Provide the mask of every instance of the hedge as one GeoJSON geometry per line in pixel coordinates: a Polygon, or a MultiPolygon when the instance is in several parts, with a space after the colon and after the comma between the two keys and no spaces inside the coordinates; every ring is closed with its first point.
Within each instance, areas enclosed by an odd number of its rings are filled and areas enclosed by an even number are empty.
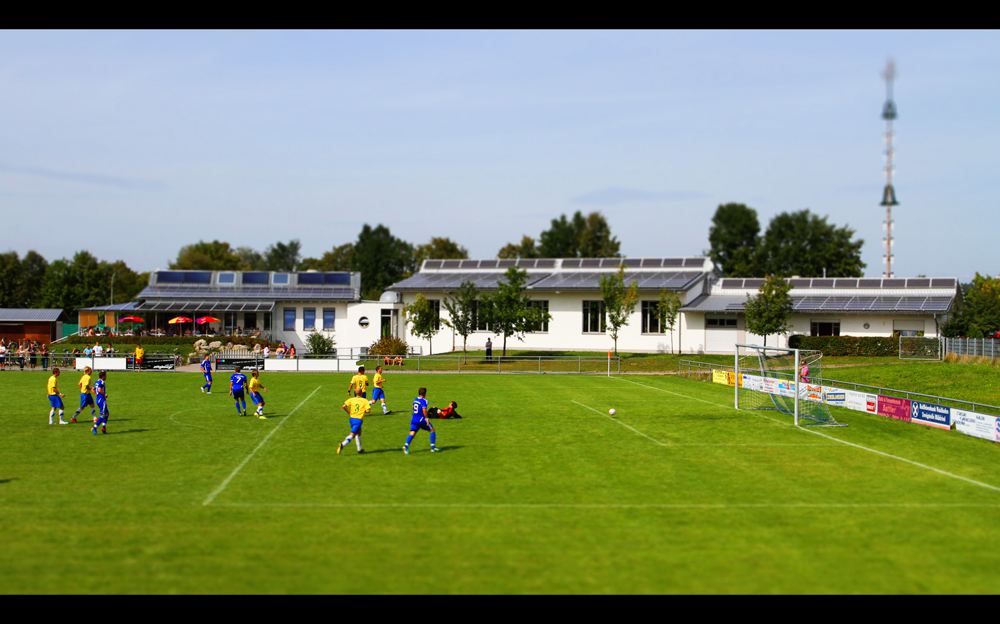
{"type": "Polygon", "coordinates": [[[270,346],[273,351],[281,343],[252,337],[233,337],[219,336],[215,337],[145,336],[70,336],[59,345],[78,345],[93,344],[96,340],[103,345],[109,342],[115,345],[133,345],[141,343],[145,346],[168,345],[192,345],[198,340],[204,340],[209,343],[217,341],[221,342],[223,347],[231,341],[234,345],[242,344],[251,348],[256,344],[263,346],[270,346]]]}
{"type": "Polygon", "coordinates": [[[826,356],[899,356],[899,337],[892,337],[816,336],[794,335],[789,338],[788,344],[790,348],[820,351],[826,356]]]}

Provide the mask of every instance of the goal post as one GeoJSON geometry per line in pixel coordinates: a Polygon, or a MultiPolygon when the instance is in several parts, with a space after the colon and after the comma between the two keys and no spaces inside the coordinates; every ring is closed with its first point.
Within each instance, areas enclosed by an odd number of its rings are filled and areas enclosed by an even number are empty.
{"type": "Polygon", "coordinates": [[[834,419],[825,401],[824,387],[813,381],[822,378],[822,351],[816,351],[742,344],[737,344],[735,355],[735,408],[746,410],[773,410],[793,416],[795,426],[845,426],[834,419]]]}

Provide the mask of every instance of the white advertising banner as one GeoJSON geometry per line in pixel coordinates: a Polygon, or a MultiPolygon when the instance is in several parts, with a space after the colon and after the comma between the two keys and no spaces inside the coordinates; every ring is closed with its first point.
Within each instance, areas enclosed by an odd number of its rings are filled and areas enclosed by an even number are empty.
{"type": "Polygon", "coordinates": [[[745,389],[757,391],[763,391],[762,377],[746,374],[742,374],[742,387],[745,389]]]}
{"type": "Polygon", "coordinates": [[[841,407],[847,407],[846,402],[847,391],[836,387],[824,386],[823,391],[824,402],[829,405],[841,407]]]}
{"type": "Polygon", "coordinates": [[[878,395],[848,390],[846,392],[846,406],[850,409],[874,414],[877,413],[878,395]]]}
{"type": "Polygon", "coordinates": [[[981,438],[993,441],[1000,441],[1000,418],[993,416],[952,408],[951,411],[952,419],[955,424],[957,430],[967,435],[981,438]]]}
{"type": "Polygon", "coordinates": [[[824,386],[805,383],[802,387],[804,393],[800,398],[811,401],[820,403],[824,403],[824,386]]]}

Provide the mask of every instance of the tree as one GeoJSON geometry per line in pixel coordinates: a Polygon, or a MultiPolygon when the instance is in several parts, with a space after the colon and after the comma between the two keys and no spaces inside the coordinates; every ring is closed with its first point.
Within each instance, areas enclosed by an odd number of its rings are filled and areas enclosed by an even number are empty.
{"type": "Polygon", "coordinates": [[[580,252],[580,242],[587,225],[587,221],[580,211],[576,211],[571,220],[564,214],[557,219],[551,221],[550,229],[542,232],[539,238],[539,256],[547,258],[571,258],[578,257],[580,252]]]}
{"type": "Polygon", "coordinates": [[[709,231],[710,257],[719,268],[724,276],[757,276],[754,264],[755,256],[760,240],[760,227],[756,211],[743,204],[733,203],[719,205],[712,219],[712,224],[709,231]]]}
{"type": "Polygon", "coordinates": [[[789,320],[792,309],[792,302],[789,293],[792,285],[780,277],[769,275],[759,289],[757,296],[750,296],[746,302],[744,308],[746,323],[746,328],[748,332],[764,337],[764,346],[768,335],[786,333],[790,328],[789,320]]]}
{"type": "Polygon", "coordinates": [[[503,355],[506,355],[507,339],[512,336],[522,340],[525,333],[551,319],[549,312],[539,308],[533,307],[531,298],[523,293],[524,287],[527,280],[527,272],[516,267],[510,267],[498,283],[496,292],[481,299],[478,310],[479,322],[485,321],[495,333],[503,335],[503,355]]]}
{"type": "Polygon", "coordinates": [[[433,335],[439,331],[438,319],[438,315],[430,301],[425,298],[423,294],[417,293],[414,303],[404,307],[404,314],[408,322],[411,326],[411,333],[419,338],[426,339],[430,342],[429,349],[429,354],[433,354],[432,341],[433,335]]]}
{"type": "Polygon", "coordinates": [[[45,258],[33,250],[29,250],[21,261],[21,279],[18,299],[20,303],[19,307],[36,307],[41,298],[41,289],[49,263],[45,258]]]}
{"type": "Polygon", "coordinates": [[[301,245],[299,239],[292,239],[287,244],[279,241],[272,245],[268,246],[263,255],[265,270],[272,271],[295,271],[298,266],[301,255],[301,245]]]}
{"type": "Polygon", "coordinates": [[[988,334],[1000,330],[1000,277],[991,277],[987,275],[981,275],[977,272],[957,310],[953,313],[951,317],[942,327],[942,334],[949,337],[966,336],[976,338],[981,338],[988,334]]]}
{"type": "Polygon", "coordinates": [[[312,258],[306,258],[300,263],[299,270],[315,270],[327,272],[342,271],[351,271],[354,267],[354,243],[346,243],[339,246],[333,247],[331,251],[326,251],[320,259],[312,258]]]}
{"type": "Polygon", "coordinates": [[[239,270],[243,268],[239,257],[230,246],[229,242],[222,242],[215,240],[211,242],[202,241],[182,247],[178,253],[177,260],[169,265],[169,269],[180,270],[239,270]]]}
{"type": "Polygon", "coordinates": [[[579,256],[585,258],[607,258],[620,256],[620,242],[611,233],[610,227],[605,217],[599,212],[593,212],[586,217],[585,225],[579,239],[579,256]]]}
{"type": "Polygon", "coordinates": [[[317,355],[329,355],[335,352],[335,341],[333,337],[317,332],[315,329],[307,335],[305,342],[305,346],[310,354],[317,355]]]}
{"type": "Polygon", "coordinates": [[[363,295],[365,299],[377,300],[387,287],[410,276],[415,269],[413,247],[408,243],[393,236],[388,228],[380,224],[374,228],[365,223],[354,246],[352,268],[361,273],[363,295]]]}
{"type": "Polygon", "coordinates": [[[538,250],[534,239],[526,235],[524,235],[520,244],[509,243],[498,251],[497,256],[500,259],[524,259],[541,257],[538,250]]]}
{"type": "Polygon", "coordinates": [[[9,308],[25,307],[19,304],[20,288],[22,281],[22,264],[19,255],[15,250],[0,254],[0,307],[9,308]]]}
{"type": "Polygon", "coordinates": [[[467,351],[467,339],[476,329],[477,300],[480,292],[472,281],[465,281],[460,286],[455,297],[446,297],[442,303],[448,314],[448,318],[441,321],[452,328],[455,332],[463,337],[463,357],[467,351]]]}
{"type": "Polygon", "coordinates": [[[263,255],[259,252],[248,246],[241,246],[236,249],[235,252],[243,271],[264,271],[266,266],[263,255]]]}
{"type": "Polygon", "coordinates": [[[861,259],[862,240],[852,240],[855,231],[846,226],[841,228],[827,222],[827,218],[817,216],[807,209],[792,213],[781,213],[772,219],[755,255],[756,276],[767,275],[816,277],[825,275],[829,277],[863,277],[866,265],[861,259]]]}
{"type": "Polygon", "coordinates": [[[601,291],[606,311],[608,332],[614,341],[614,351],[617,356],[617,341],[620,327],[627,326],[629,317],[633,314],[638,297],[638,287],[637,282],[633,280],[631,285],[625,286],[625,265],[620,265],[617,273],[613,275],[603,275],[600,281],[601,291]]]}
{"type": "Polygon", "coordinates": [[[417,246],[414,253],[414,265],[419,268],[425,259],[468,259],[468,250],[450,239],[445,237],[432,237],[427,244],[417,246]]]}
{"type": "Polygon", "coordinates": [[[661,292],[658,305],[657,304],[656,314],[662,326],[670,330],[672,339],[674,329],[681,306],[680,298],[675,292],[671,292],[664,289],[661,292]]]}

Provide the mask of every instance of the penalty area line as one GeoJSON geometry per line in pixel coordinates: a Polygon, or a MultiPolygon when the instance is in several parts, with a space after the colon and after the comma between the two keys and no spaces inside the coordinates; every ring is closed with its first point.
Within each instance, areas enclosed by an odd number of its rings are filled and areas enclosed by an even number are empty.
{"type": "Polygon", "coordinates": [[[219,494],[221,494],[242,469],[267,442],[295,412],[311,398],[322,386],[319,386],[311,393],[286,416],[236,468],[232,472],[222,483],[222,484],[207,497],[203,503],[203,507],[211,504],[219,494]]]}
{"type": "MultiPolygon", "coordinates": [[[[797,430],[822,437],[841,444],[905,463],[945,476],[994,491],[1000,492],[1000,487],[995,486],[958,475],[912,460],[843,440],[809,429],[801,427],[796,427],[792,424],[759,414],[753,414],[791,426],[797,430]]],[[[611,378],[652,389],[722,407],[737,411],[734,406],[726,406],[679,393],[617,377],[611,378]]]]}

